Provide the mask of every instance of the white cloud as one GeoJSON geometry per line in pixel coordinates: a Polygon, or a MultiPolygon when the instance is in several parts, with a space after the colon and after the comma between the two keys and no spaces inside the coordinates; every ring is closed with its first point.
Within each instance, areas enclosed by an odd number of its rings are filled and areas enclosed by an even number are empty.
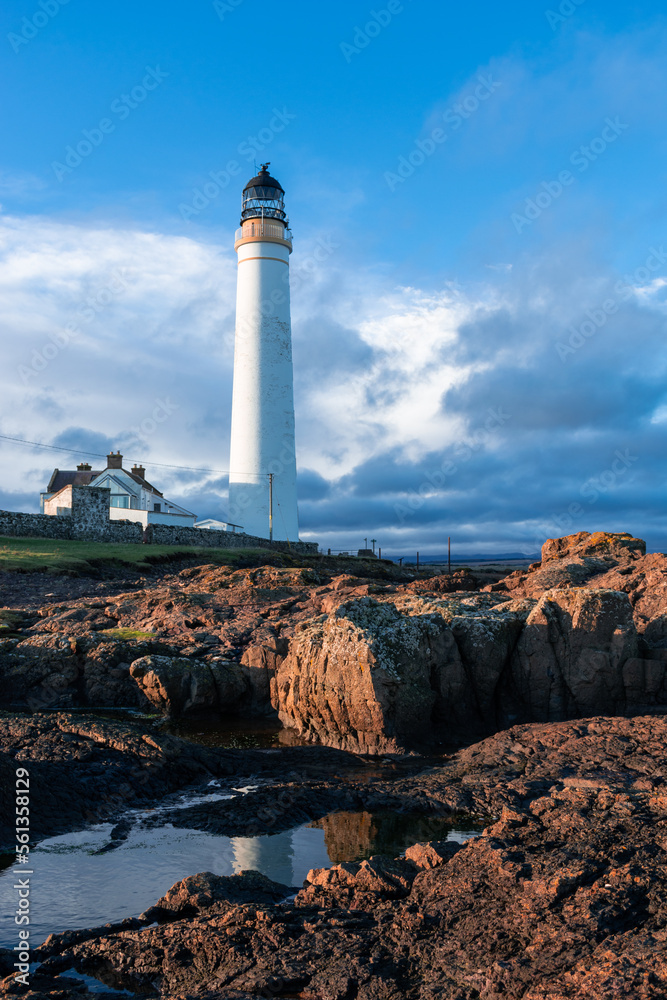
{"type": "MultiPolygon", "coordinates": [[[[128,442],[141,457],[186,465],[226,468],[228,441],[214,424],[226,410],[230,395],[235,293],[235,263],[232,250],[163,234],[65,225],[45,218],[0,219],[0,335],[2,339],[3,366],[0,375],[2,433],[45,442],[68,428],[86,428],[123,447],[128,442]],[[171,399],[174,413],[147,435],[140,429],[161,400],[171,399]]],[[[29,467],[25,452],[2,445],[4,487],[18,488],[29,467]]],[[[41,457],[43,474],[56,463],[41,457]]]]}

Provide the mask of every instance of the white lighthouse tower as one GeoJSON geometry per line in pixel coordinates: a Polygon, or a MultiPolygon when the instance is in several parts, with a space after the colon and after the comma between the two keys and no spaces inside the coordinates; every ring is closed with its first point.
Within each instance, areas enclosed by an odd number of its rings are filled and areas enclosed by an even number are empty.
{"type": "Polygon", "coordinates": [[[279,540],[298,541],[298,526],[289,279],[289,256],[292,250],[291,234],[284,204],[284,189],[268,172],[268,162],[244,188],[241,227],[236,233],[235,248],[238,258],[237,301],[231,436],[229,500],[231,518],[248,534],[279,540]]]}

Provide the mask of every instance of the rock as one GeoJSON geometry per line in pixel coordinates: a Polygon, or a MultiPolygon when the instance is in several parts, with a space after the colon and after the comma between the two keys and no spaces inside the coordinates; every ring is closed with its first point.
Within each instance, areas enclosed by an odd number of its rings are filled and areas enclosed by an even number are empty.
{"type": "Polygon", "coordinates": [[[47,708],[57,709],[73,707],[78,704],[82,661],[74,638],[57,634],[32,636],[6,647],[1,655],[0,668],[2,675],[2,697],[3,707],[26,706],[32,710],[47,708]]]}
{"type": "Polygon", "coordinates": [[[518,640],[509,675],[504,686],[503,699],[505,716],[534,721],[558,720],[602,712],[612,714],[624,710],[626,702],[623,668],[627,660],[637,656],[638,642],[630,602],[625,594],[607,590],[582,589],[553,589],[544,594],[529,616],[518,640]]]}
{"type": "Polygon", "coordinates": [[[220,876],[210,872],[205,872],[190,876],[172,886],[143,917],[147,920],[175,920],[195,916],[204,911],[213,911],[220,908],[220,904],[231,903],[277,903],[297,891],[290,887],[273,881],[257,871],[247,870],[232,876],[220,876]]]}
{"type": "Polygon", "coordinates": [[[416,580],[406,585],[404,589],[409,592],[416,593],[441,593],[470,592],[477,591],[480,587],[480,580],[468,569],[455,570],[452,574],[442,574],[430,578],[416,580]]]}
{"type": "MultiPolygon", "coordinates": [[[[626,711],[631,714],[640,714],[660,708],[664,709],[667,704],[667,657],[656,659],[637,657],[628,658],[623,666],[623,683],[625,694],[625,703],[626,711]]],[[[658,652],[667,653],[666,649],[658,652]]]]}
{"type": "Polygon", "coordinates": [[[646,543],[626,533],[580,532],[573,535],[547,540],[542,547],[542,561],[531,565],[528,572],[519,570],[511,574],[503,580],[485,589],[499,592],[508,591],[514,595],[538,597],[547,590],[559,587],[574,587],[587,585],[605,589],[621,589],[603,578],[605,574],[619,566],[621,572],[632,573],[638,568],[638,563],[645,555],[646,543]]]}
{"type": "Polygon", "coordinates": [[[26,707],[34,711],[45,709],[68,709],[78,707],[116,707],[148,709],[149,702],[129,674],[130,662],[150,652],[162,651],[166,648],[163,643],[132,640],[120,641],[107,638],[98,633],[82,633],[76,636],[54,632],[33,634],[26,638],[0,644],[0,703],[5,707],[26,707]]]}
{"type": "Polygon", "coordinates": [[[297,995],[347,1000],[494,1000],[501,997],[558,1000],[664,999],[667,994],[667,944],[664,926],[667,892],[663,871],[667,839],[667,796],[660,762],[667,746],[667,719],[596,718],[574,722],[518,726],[459,752],[438,767],[394,784],[404,795],[457,806],[476,801],[496,813],[484,832],[448,857],[447,844],[418,844],[401,859],[374,857],[370,861],[311,871],[294,903],[214,901],[216,876],[197,876],[190,891],[181,883],[165,896],[179,902],[168,921],[141,929],[101,928],[94,939],[56,941],[40,971],[46,981],[51,962],[101,976],[115,975],[135,992],[156,987],[163,997],[297,995]],[[203,901],[194,912],[187,907],[190,898],[203,901]]]}
{"type": "Polygon", "coordinates": [[[469,595],[464,598],[396,595],[379,600],[368,597],[341,604],[332,614],[315,619],[292,638],[287,657],[278,665],[272,699],[283,724],[332,746],[375,753],[423,744],[430,739],[450,740],[487,732],[517,720],[547,721],[585,716],[600,711],[615,713],[664,704],[663,666],[623,670],[627,661],[638,659],[640,648],[628,595],[613,590],[551,589],[536,602],[531,599],[506,600],[484,595],[469,595]],[[648,687],[642,696],[640,688],[643,677],[648,687]]]}
{"type": "Polygon", "coordinates": [[[304,736],[318,738],[329,745],[366,752],[381,752],[399,748],[407,740],[427,739],[430,734],[431,714],[436,698],[430,683],[431,672],[446,655],[444,623],[435,615],[405,616],[392,603],[381,603],[369,596],[355,601],[345,602],[328,616],[321,616],[299,631],[291,641],[288,655],[277,669],[274,704],[284,725],[291,726],[304,736]]]}
{"type": "MultiPolygon", "coordinates": [[[[31,811],[31,837],[38,838],[78,828],[116,816],[119,810],[161,797],[171,790],[210,775],[213,766],[221,772],[233,773],[234,764],[224,751],[214,755],[201,747],[172,737],[146,734],[140,726],[127,721],[116,723],[91,717],[61,713],[35,713],[28,716],[0,715],[0,789],[5,798],[14,793],[16,768],[22,766],[29,770],[31,802],[40,804],[31,811]]],[[[15,846],[15,829],[6,810],[0,824],[0,844],[15,846]]]]}
{"type": "Polygon", "coordinates": [[[418,869],[410,860],[394,859],[378,856],[358,863],[345,863],[326,869],[314,869],[308,873],[303,889],[296,895],[295,906],[340,906],[350,910],[372,910],[380,901],[407,898],[418,869]]]}
{"type": "Polygon", "coordinates": [[[431,869],[446,863],[462,848],[463,844],[447,841],[434,841],[425,843],[418,843],[408,848],[405,852],[405,858],[420,869],[431,869]]]}
{"type": "Polygon", "coordinates": [[[619,561],[624,561],[646,555],[646,543],[626,532],[621,533],[599,532],[591,533],[583,531],[575,534],[555,539],[549,539],[542,545],[542,565],[553,560],[559,560],[569,556],[590,556],[619,561]]]}
{"type": "Polygon", "coordinates": [[[275,630],[263,629],[256,632],[252,644],[245,649],[241,660],[243,677],[248,687],[250,700],[248,708],[251,714],[266,714],[271,710],[272,690],[277,669],[287,653],[289,645],[287,638],[276,634],[275,630]]]}
{"type": "Polygon", "coordinates": [[[163,714],[172,718],[201,714],[222,713],[232,713],[245,692],[245,686],[239,664],[222,660],[209,663],[183,658],[160,656],[144,656],[130,664],[129,673],[149,702],[163,714]]]}
{"type": "MultiPolygon", "coordinates": [[[[437,610],[449,627],[454,644],[446,659],[439,664],[433,674],[433,682],[439,695],[435,713],[438,735],[443,742],[467,734],[469,738],[493,730],[498,725],[498,689],[501,679],[509,668],[511,656],[534,604],[530,600],[504,601],[490,606],[486,598],[474,596],[457,601],[449,600],[430,605],[432,610],[437,610]]],[[[410,609],[414,612],[419,610],[413,603],[410,609]]]]}
{"type": "MultiPolygon", "coordinates": [[[[542,561],[479,593],[449,589],[474,584],[466,571],[409,581],[409,574],[378,563],[366,577],[331,572],[304,568],[199,566],[102,590],[96,595],[72,587],[77,596],[69,602],[53,583],[53,601],[37,606],[32,578],[25,607],[2,611],[0,643],[0,706],[21,708],[150,707],[173,717],[203,715],[276,716],[301,737],[354,751],[380,753],[473,738],[520,719],[545,719],[599,710],[614,711],[656,710],[665,704],[661,654],[667,655],[667,556],[644,553],[644,543],[626,533],[582,533],[546,542],[542,561]],[[634,647],[621,643],[628,667],[617,661],[596,631],[595,612],[569,636],[570,618],[566,609],[525,625],[536,601],[549,591],[581,589],[627,593],[639,638],[634,647]],[[592,631],[587,652],[574,655],[572,643],[582,645],[585,631],[592,631]],[[592,684],[602,700],[597,706],[585,689],[592,684]],[[578,662],[588,675],[575,679],[578,662]],[[568,677],[578,690],[571,696],[568,677]]],[[[474,585],[490,577],[476,568],[474,585]]]]}

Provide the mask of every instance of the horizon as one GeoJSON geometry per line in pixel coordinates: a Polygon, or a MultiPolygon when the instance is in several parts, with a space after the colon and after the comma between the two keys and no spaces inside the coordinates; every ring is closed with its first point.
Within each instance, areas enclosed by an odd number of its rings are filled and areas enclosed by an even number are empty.
{"type": "MultiPolygon", "coordinates": [[[[111,9],[81,9],[62,0],[10,0],[3,9],[2,59],[13,93],[1,111],[7,143],[0,166],[1,280],[3,361],[0,377],[0,509],[35,512],[53,468],[77,461],[8,441],[2,435],[82,453],[124,452],[172,500],[206,518],[226,519],[236,278],[233,243],[244,184],[266,160],[284,188],[295,242],[291,270],[300,537],[334,550],[372,533],[386,553],[437,552],[450,534],[454,553],[538,552],[544,540],[584,530],[630,531],[654,551],[667,550],[667,524],[663,510],[667,253],[660,240],[666,206],[659,163],[664,155],[667,21],[658,3],[581,2],[568,15],[521,2],[504,11],[485,1],[473,32],[466,11],[395,0],[376,9],[345,0],[331,10],[288,8],[270,23],[276,39],[259,78],[247,52],[248,14],[242,1],[207,3],[187,15],[171,0],[156,9],[120,1],[111,9]],[[424,32],[437,41],[436,58],[424,58],[424,32]]],[[[252,12],[259,19],[273,9],[259,0],[252,12]]]]}

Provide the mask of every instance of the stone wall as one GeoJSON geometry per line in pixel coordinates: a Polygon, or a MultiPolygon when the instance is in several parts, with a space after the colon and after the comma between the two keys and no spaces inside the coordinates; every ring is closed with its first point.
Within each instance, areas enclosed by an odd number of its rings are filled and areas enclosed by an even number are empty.
{"type": "MultiPolygon", "coordinates": [[[[0,536],[102,541],[120,543],[142,543],[144,534],[142,525],[135,522],[110,520],[109,513],[110,489],[74,485],[71,489],[71,501],[67,499],[61,506],[71,502],[71,516],[54,516],[0,511],[0,536]]],[[[180,526],[155,524],[149,526],[147,541],[153,544],[229,548],[251,548],[258,547],[304,554],[317,554],[318,548],[316,543],[271,541],[244,534],[180,526]]]]}
{"type": "Polygon", "coordinates": [[[268,548],[283,551],[290,551],[300,554],[318,554],[318,543],[272,541],[243,533],[237,533],[214,530],[153,524],[148,529],[151,544],[181,545],[229,548],[268,548]]]}
{"type": "Polygon", "coordinates": [[[111,492],[109,488],[82,486],[72,486],[72,538],[84,540],[135,541],[140,542],[143,535],[143,527],[133,522],[119,522],[120,531],[116,531],[117,522],[111,522],[109,514],[111,492]]]}
{"type": "Polygon", "coordinates": [[[141,543],[143,539],[142,525],[127,521],[109,521],[110,490],[106,488],[96,488],[84,486],[72,486],[62,493],[62,501],[57,506],[66,507],[71,506],[66,515],[31,514],[0,511],[0,536],[100,541],[123,543],[141,543]]]}
{"type": "Polygon", "coordinates": [[[71,539],[71,518],[33,514],[0,511],[0,536],[13,537],[38,537],[60,539],[71,539]]]}

